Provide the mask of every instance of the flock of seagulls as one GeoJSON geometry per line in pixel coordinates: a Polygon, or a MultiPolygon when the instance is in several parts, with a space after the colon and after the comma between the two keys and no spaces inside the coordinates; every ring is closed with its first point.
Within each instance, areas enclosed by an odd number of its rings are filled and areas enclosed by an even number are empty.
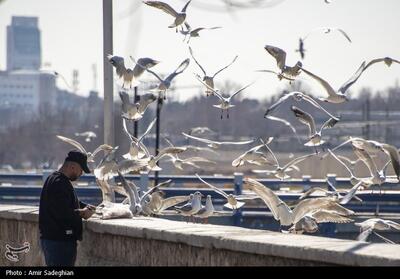
{"type": "MultiPolygon", "coordinates": [[[[355,213],[344,206],[353,199],[363,202],[357,195],[359,190],[387,182],[398,183],[400,178],[400,162],[397,148],[389,144],[361,138],[351,138],[335,148],[324,150],[325,141],[321,132],[325,129],[332,129],[341,119],[328,111],[318,101],[327,102],[338,105],[350,100],[346,92],[361,76],[364,71],[375,63],[383,62],[389,66],[400,61],[388,57],[371,60],[367,65],[364,60],[354,74],[338,90],[334,90],[328,82],[305,68],[300,60],[292,66],[286,64],[286,52],[281,48],[266,44],[263,49],[276,60],[277,70],[266,69],[262,71],[275,74],[282,82],[293,82],[304,74],[319,83],[326,90],[327,96],[316,99],[304,92],[294,91],[283,96],[266,110],[264,116],[267,120],[278,121],[290,127],[300,141],[297,131],[289,121],[274,115],[277,110],[284,110],[282,104],[291,98],[300,104],[305,101],[328,116],[326,121],[318,130],[311,111],[292,105],[287,114],[294,114],[295,118],[310,129],[304,145],[310,147],[310,153],[293,159],[283,165],[269,146],[273,138],[238,141],[217,141],[210,138],[215,132],[206,127],[196,127],[181,134],[188,140],[207,145],[207,147],[194,145],[175,146],[167,137],[168,147],[159,150],[158,155],[151,155],[143,141],[153,127],[156,119],[151,122],[145,132],[138,138],[134,137],[128,129],[127,123],[141,120],[149,106],[158,99],[166,99],[167,93],[173,80],[187,69],[191,59],[197,64],[203,75],[195,74],[195,79],[204,86],[206,96],[219,99],[219,103],[213,106],[221,110],[221,120],[225,111],[229,119],[229,110],[235,106],[231,102],[234,97],[252,85],[254,81],[227,95],[216,88],[214,80],[217,75],[235,63],[238,56],[212,75],[207,74],[204,68],[196,59],[192,47],[187,47],[191,58],[187,58],[170,74],[163,78],[152,70],[160,61],[151,58],[143,57],[137,60],[130,56],[135,65],[133,69],[126,68],[123,57],[109,54],[107,58],[111,65],[116,68],[117,75],[123,80],[120,96],[122,103],[122,115],[123,129],[130,141],[130,147],[120,160],[115,155],[117,148],[104,144],[95,149],[93,153],[89,152],[76,140],[59,135],[59,139],[74,146],[88,155],[97,182],[103,194],[103,202],[96,208],[96,212],[102,219],[130,217],[141,215],[150,216],[174,214],[193,219],[197,218],[206,222],[208,218],[214,216],[231,215],[250,200],[259,199],[264,203],[281,226],[288,227],[287,233],[316,233],[319,223],[350,223],[355,213]],[[202,169],[204,164],[216,164],[203,156],[180,157],[192,152],[203,154],[210,153],[218,153],[218,149],[233,145],[253,145],[248,150],[232,161],[232,168],[250,164],[257,168],[251,172],[267,176],[272,175],[282,180],[290,179],[290,171],[302,172],[298,164],[313,157],[323,158],[330,156],[348,170],[352,188],[344,194],[331,185],[331,192],[320,188],[314,188],[303,194],[294,207],[288,205],[273,191],[253,178],[245,177],[243,183],[252,194],[240,195],[228,194],[218,187],[207,182],[196,173],[198,180],[227,200],[224,206],[227,210],[217,211],[209,194],[205,199],[205,205],[202,204],[203,193],[197,191],[187,196],[165,197],[161,187],[168,187],[171,181],[154,186],[145,192],[123,176],[128,173],[144,171],[149,172],[162,170],[158,163],[165,158],[177,169],[202,169]],[[131,89],[138,85],[141,77],[146,72],[156,78],[157,86],[140,96],[140,100],[136,103],[130,102],[131,89]],[[353,160],[335,153],[344,144],[350,144],[357,159],[353,160]],[[358,177],[354,172],[355,164],[363,164],[370,170],[370,176],[358,177]],[[115,192],[123,195],[127,198],[121,203],[115,202],[115,192]],[[388,162],[383,166],[379,166],[378,156],[386,156],[388,162]],[[390,176],[385,173],[391,166],[395,172],[396,176],[390,176]],[[323,192],[323,196],[314,197],[317,190],[323,192]],[[119,183],[115,182],[113,178],[118,178],[119,183]]],[[[186,11],[191,1],[187,2],[179,12],[166,3],[159,1],[142,1],[145,5],[161,10],[175,19],[167,28],[175,28],[177,34],[190,38],[199,36],[199,32],[207,28],[192,29],[189,24],[190,17],[186,11]]],[[[354,225],[361,227],[360,241],[366,241],[369,235],[379,230],[400,229],[400,225],[392,221],[374,218],[354,225]]],[[[327,33],[338,31],[351,43],[350,37],[342,29],[324,27],[315,29],[300,40],[299,52],[304,59],[304,42],[310,35],[320,31],[327,33]]],[[[216,29],[221,27],[210,27],[216,29]]]]}

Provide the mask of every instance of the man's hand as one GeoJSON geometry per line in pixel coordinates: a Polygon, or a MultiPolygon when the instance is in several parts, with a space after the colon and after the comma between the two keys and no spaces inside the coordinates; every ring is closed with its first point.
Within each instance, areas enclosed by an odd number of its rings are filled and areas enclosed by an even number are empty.
{"type": "Polygon", "coordinates": [[[90,218],[95,212],[94,208],[93,207],[93,206],[88,207],[88,206],[82,209],[75,209],[75,211],[79,212],[80,217],[86,220],[90,218]]]}

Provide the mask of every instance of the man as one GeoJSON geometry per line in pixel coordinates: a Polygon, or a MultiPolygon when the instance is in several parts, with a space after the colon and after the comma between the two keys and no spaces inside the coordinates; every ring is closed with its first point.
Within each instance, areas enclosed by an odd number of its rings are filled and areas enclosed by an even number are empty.
{"type": "Polygon", "coordinates": [[[83,172],[90,173],[87,163],[87,155],[74,150],[69,152],[62,166],[59,170],[52,173],[45,181],[41,194],[39,212],[40,243],[45,257],[46,266],[73,266],[76,260],[77,248],[77,241],[82,239],[82,218],[87,219],[91,217],[94,212],[94,207],[79,201],[72,185],[71,182],[76,180],[81,176],[83,172]]]}

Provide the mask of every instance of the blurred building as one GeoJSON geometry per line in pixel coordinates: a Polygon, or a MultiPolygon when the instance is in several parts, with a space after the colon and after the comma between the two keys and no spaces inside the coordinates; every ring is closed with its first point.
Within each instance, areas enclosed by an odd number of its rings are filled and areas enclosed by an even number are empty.
{"type": "Polygon", "coordinates": [[[30,17],[12,16],[11,25],[7,26],[7,71],[11,71],[15,70],[24,69],[38,70],[41,65],[41,50],[40,31],[38,27],[38,17],[30,17]]]}
{"type": "MultiPolygon", "coordinates": [[[[13,16],[11,20],[11,25],[7,26],[7,67],[6,71],[0,71],[0,110],[4,111],[13,110],[19,112],[12,115],[12,124],[15,125],[23,121],[30,119],[41,111],[52,112],[56,101],[56,78],[53,73],[39,70],[41,66],[41,48],[40,31],[38,27],[38,17],[27,17],[13,16]]],[[[4,121],[3,126],[6,126],[11,123],[4,121]]]]}

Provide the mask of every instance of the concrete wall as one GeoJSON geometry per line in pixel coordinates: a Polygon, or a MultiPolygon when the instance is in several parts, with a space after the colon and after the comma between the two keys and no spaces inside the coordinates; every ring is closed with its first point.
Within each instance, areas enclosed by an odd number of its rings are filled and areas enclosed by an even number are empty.
{"type": "MultiPolygon", "coordinates": [[[[118,219],[108,220],[92,219],[84,223],[84,240],[79,244],[78,251],[77,265],[90,266],[107,265],[151,266],[203,266],[298,265],[347,265],[356,266],[389,265],[400,266],[400,250],[398,245],[362,243],[354,241],[301,235],[289,235],[276,232],[260,230],[252,230],[238,227],[188,223],[155,218],[141,217],[136,217],[132,219],[118,219]]],[[[38,244],[38,207],[10,205],[0,205],[0,266],[36,266],[44,264],[43,257],[38,244]],[[31,250],[25,254],[19,254],[20,262],[12,263],[4,257],[6,243],[15,247],[21,246],[26,240],[31,244],[31,250]]]]}

